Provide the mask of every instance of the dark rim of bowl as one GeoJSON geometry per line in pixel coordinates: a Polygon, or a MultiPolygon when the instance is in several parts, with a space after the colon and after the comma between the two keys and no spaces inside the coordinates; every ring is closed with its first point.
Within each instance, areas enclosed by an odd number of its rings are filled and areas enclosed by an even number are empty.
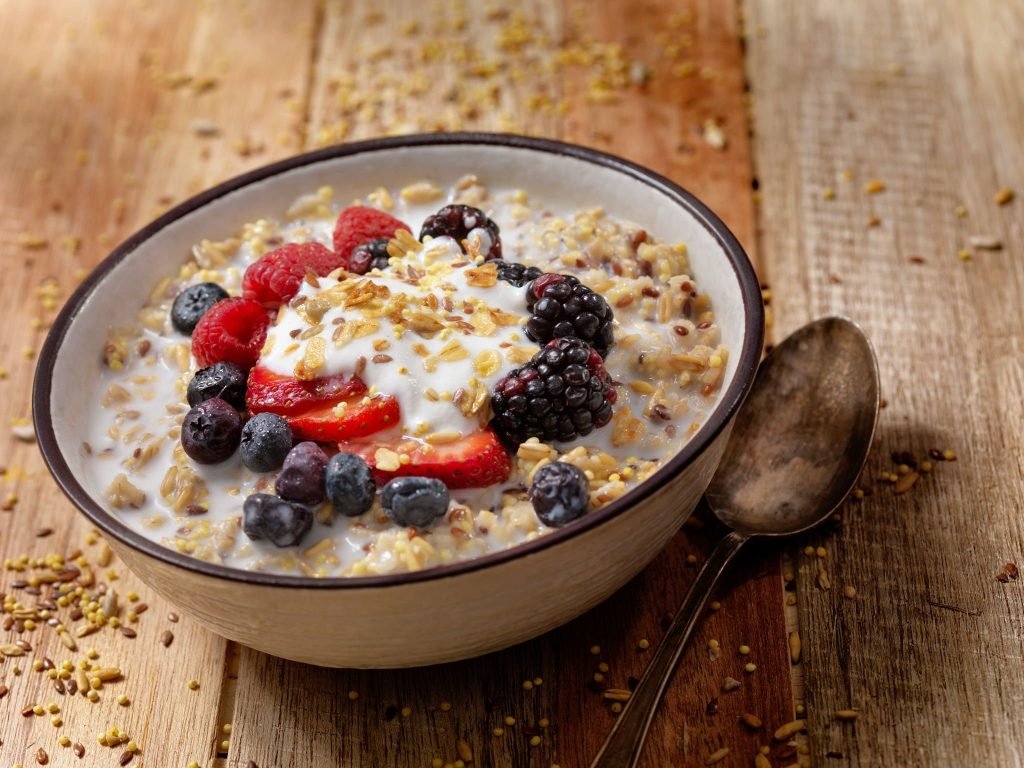
{"type": "Polygon", "coordinates": [[[32,394],[33,418],[41,454],[62,491],[100,530],[141,553],[171,565],[212,577],[250,584],[294,588],[361,588],[397,586],[460,575],[528,556],[564,542],[621,514],[624,510],[649,498],[692,462],[728,424],[750,390],[760,361],[764,330],[764,313],[759,282],[747,255],[723,222],[692,194],[670,180],[642,166],[601,151],[552,140],[508,134],[466,133],[420,134],[374,139],[324,148],[276,162],[232,178],[179,204],[125,240],[93,270],[64,305],[47,337],[38,361],[32,394]],[[469,560],[413,572],[375,576],[322,578],[248,571],[203,561],[172,550],[135,532],[94,501],[72,473],[57,442],[51,414],[52,369],[65,335],[89,295],[114,267],[140,245],[169,224],[227,194],[292,169],[340,157],[400,148],[460,144],[484,145],[520,149],[566,156],[616,171],[644,183],[677,203],[699,222],[723,248],[736,275],[741,290],[744,318],[744,339],[733,380],[703,426],[681,450],[647,480],[595,512],[570,525],[518,546],[469,560]]]}

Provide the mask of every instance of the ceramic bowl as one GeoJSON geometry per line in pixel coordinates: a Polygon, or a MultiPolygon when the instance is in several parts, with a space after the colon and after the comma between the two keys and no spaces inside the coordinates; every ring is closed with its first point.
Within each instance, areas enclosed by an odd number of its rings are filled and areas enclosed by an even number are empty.
{"type": "Polygon", "coordinates": [[[613,156],[558,142],[506,135],[436,134],[381,139],[333,147],[285,160],[234,178],[179,205],[125,241],[85,280],[57,317],[40,357],[33,396],[35,426],[43,456],[62,490],[105,536],[116,553],[142,580],[200,624],[225,637],[274,655],[325,666],[400,667],[446,662],[489,652],[532,638],[566,622],[599,603],[637,574],[662,549],[696,506],[720,460],[734,416],[752,384],[762,347],[763,311],[758,280],[743,250],[721,221],[692,195],[660,175],[613,156]],[[197,241],[230,236],[242,223],[281,212],[299,195],[329,183],[340,200],[352,199],[377,186],[395,187],[423,177],[450,183],[471,172],[489,182],[536,192],[550,206],[573,211],[598,205],[667,241],[688,243],[692,268],[713,300],[724,343],[732,350],[717,406],[687,445],[654,475],[622,497],[565,528],[518,547],[476,559],[414,573],[346,579],[255,573],[200,561],[158,545],[126,527],[106,506],[82,447],[89,414],[99,400],[89,383],[98,378],[105,335],[111,324],[132,323],[151,286],[164,276],[177,274],[182,255],[197,241]]]}

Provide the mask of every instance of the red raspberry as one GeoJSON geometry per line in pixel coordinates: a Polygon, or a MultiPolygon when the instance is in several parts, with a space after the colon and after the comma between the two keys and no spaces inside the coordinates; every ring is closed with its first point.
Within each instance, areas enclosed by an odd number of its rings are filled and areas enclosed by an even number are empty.
{"type": "Polygon", "coordinates": [[[356,246],[378,238],[392,238],[398,230],[412,231],[405,223],[381,210],[364,206],[353,206],[343,210],[338,217],[333,235],[334,250],[344,266],[348,268],[349,256],[356,246]]]}
{"type": "Polygon", "coordinates": [[[248,267],[243,278],[243,295],[247,298],[256,300],[268,308],[274,309],[291,299],[297,293],[308,269],[323,277],[340,266],[344,266],[346,262],[320,243],[309,242],[300,244],[288,244],[266,254],[248,267]]]}
{"type": "Polygon", "coordinates": [[[270,318],[263,306],[257,301],[246,298],[237,297],[222,300],[213,306],[198,322],[192,336],[192,354],[200,367],[206,367],[222,361],[229,361],[247,369],[252,368],[258,361],[266,336],[270,318]]]}

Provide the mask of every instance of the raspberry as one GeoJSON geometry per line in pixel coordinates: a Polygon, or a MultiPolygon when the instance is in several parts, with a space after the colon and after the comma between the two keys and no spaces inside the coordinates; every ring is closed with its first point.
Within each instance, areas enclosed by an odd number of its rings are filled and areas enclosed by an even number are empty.
{"type": "Polygon", "coordinates": [[[275,309],[295,296],[306,274],[310,270],[319,276],[325,276],[336,268],[344,265],[344,261],[320,243],[309,242],[300,244],[288,244],[266,254],[248,267],[243,278],[243,295],[247,298],[256,300],[268,308],[275,309]]]}
{"type": "Polygon", "coordinates": [[[387,270],[389,263],[389,255],[387,251],[388,238],[381,237],[362,243],[354,248],[350,254],[348,268],[349,272],[362,275],[373,269],[387,270]]]}
{"type": "Polygon", "coordinates": [[[269,319],[266,311],[258,301],[246,298],[237,297],[223,300],[214,305],[199,321],[192,334],[192,354],[199,365],[205,368],[223,360],[234,363],[247,370],[256,365],[266,337],[269,319]]]}
{"type": "Polygon", "coordinates": [[[353,250],[360,245],[379,238],[391,239],[398,230],[412,231],[405,223],[385,212],[374,208],[363,206],[353,206],[343,210],[338,217],[333,234],[334,250],[338,257],[341,265],[348,269],[353,250]]]}
{"type": "Polygon", "coordinates": [[[420,234],[421,241],[427,236],[433,237],[448,236],[456,240],[461,245],[475,229],[486,236],[481,244],[481,252],[485,260],[500,259],[502,254],[499,226],[480,209],[467,205],[453,204],[445,206],[424,221],[420,234]]]}
{"type": "Polygon", "coordinates": [[[548,273],[534,279],[527,288],[527,307],[533,313],[526,326],[526,335],[533,340],[543,344],[554,338],[575,337],[591,345],[602,357],[606,355],[614,339],[612,326],[613,312],[605,299],[572,276],[548,273]]]}
{"type": "Polygon", "coordinates": [[[526,364],[513,370],[496,384],[491,399],[494,429],[509,443],[518,444],[530,437],[567,442],[605,425],[612,419],[612,406],[618,397],[600,357],[589,345],[575,337],[563,337],[552,341],[526,364]]]}
{"type": "Polygon", "coordinates": [[[541,270],[535,267],[527,267],[521,263],[511,262],[507,262],[500,259],[496,259],[492,261],[497,265],[497,278],[510,284],[515,287],[520,287],[542,275],[541,270]]]}

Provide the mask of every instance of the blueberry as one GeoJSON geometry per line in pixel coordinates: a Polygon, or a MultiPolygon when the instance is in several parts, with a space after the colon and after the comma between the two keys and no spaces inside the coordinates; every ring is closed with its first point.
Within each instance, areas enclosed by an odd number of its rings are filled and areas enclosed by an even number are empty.
{"type": "Polygon", "coordinates": [[[376,489],[371,470],[367,464],[360,456],[339,452],[328,461],[325,474],[326,495],[339,514],[355,517],[364,513],[372,506],[376,489]]]}
{"type": "Polygon", "coordinates": [[[325,468],[329,458],[315,442],[307,441],[295,445],[287,455],[276,481],[275,488],[278,495],[285,499],[308,505],[317,505],[325,499],[325,468]]]}
{"type": "Polygon", "coordinates": [[[279,415],[271,413],[259,413],[250,419],[242,428],[240,449],[241,459],[244,466],[255,472],[269,472],[281,467],[292,447],[292,433],[288,422],[279,415]]]}
{"type": "Polygon", "coordinates": [[[188,403],[193,406],[214,397],[219,397],[237,409],[242,411],[246,406],[247,372],[236,364],[228,361],[222,361],[197,371],[188,385],[187,394],[188,403]]]}
{"type": "Polygon", "coordinates": [[[385,512],[391,520],[400,525],[421,528],[426,528],[437,518],[445,514],[449,504],[449,492],[444,483],[438,479],[422,477],[398,477],[389,481],[382,490],[382,505],[385,512]]]}
{"type": "Polygon", "coordinates": [[[190,335],[203,315],[216,303],[230,296],[218,283],[205,282],[190,286],[179,293],[172,304],[171,313],[171,320],[175,328],[186,335],[190,335]]]}
{"type": "Polygon", "coordinates": [[[243,531],[251,540],[267,540],[279,547],[293,546],[300,543],[312,527],[314,515],[310,508],[301,504],[284,500],[270,494],[256,493],[247,497],[243,505],[243,531]]]}
{"type": "Polygon", "coordinates": [[[584,473],[574,465],[556,461],[543,466],[536,472],[528,496],[539,519],[546,525],[552,527],[561,527],[580,517],[589,509],[589,483],[584,473]]]}
{"type": "Polygon", "coordinates": [[[242,428],[241,419],[237,410],[222,398],[214,397],[195,406],[187,413],[183,420],[180,437],[182,446],[186,454],[195,461],[204,464],[212,464],[222,462],[231,456],[239,445],[242,428]]]}

